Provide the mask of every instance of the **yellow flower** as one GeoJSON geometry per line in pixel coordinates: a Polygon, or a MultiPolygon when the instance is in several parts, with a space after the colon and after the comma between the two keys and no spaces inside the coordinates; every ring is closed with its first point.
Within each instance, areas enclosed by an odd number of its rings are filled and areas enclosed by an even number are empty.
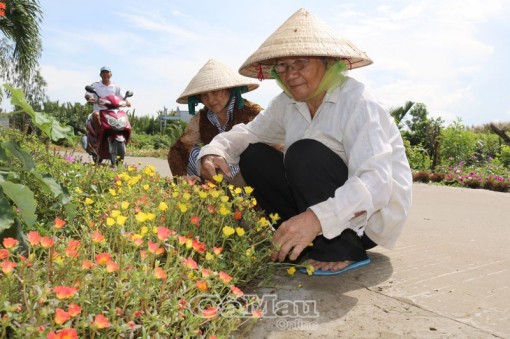
{"type": "Polygon", "coordinates": [[[85,204],[90,205],[94,203],[95,202],[91,199],[87,197],[85,200],[85,204]]]}
{"type": "Polygon", "coordinates": [[[187,192],[186,191],[183,195],[183,198],[187,201],[189,201],[191,197],[191,195],[187,192]]]}
{"type": "Polygon", "coordinates": [[[240,237],[244,235],[245,234],[245,230],[243,228],[239,227],[238,226],[235,230],[238,236],[240,236],[240,237]]]}
{"type": "Polygon", "coordinates": [[[120,214],[121,216],[121,212],[118,210],[112,210],[111,215],[112,218],[115,218],[119,216],[120,214]]]}
{"type": "Polygon", "coordinates": [[[225,206],[221,206],[219,210],[219,213],[222,215],[226,215],[230,214],[231,211],[227,208],[225,206]]]}
{"type": "Polygon", "coordinates": [[[203,199],[207,198],[208,194],[207,192],[202,191],[201,190],[198,194],[201,199],[203,199]]]}
{"type": "Polygon", "coordinates": [[[223,203],[225,203],[229,201],[229,197],[224,195],[225,196],[221,196],[220,199],[223,203]]]}
{"type": "Polygon", "coordinates": [[[128,171],[134,171],[137,169],[133,166],[129,166],[128,169],[128,171]]]}
{"type": "Polygon", "coordinates": [[[219,197],[221,192],[216,190],[212,190],[210,193],[210,195],[214,198],[215,198],[219,197]]]}
{"type": "Polygon", "coordinates": [[[159,210],[164,211],[166,211],[168,209],[168,205],[164,202],[160,202],[159,206],[159,210]]]}
{"type": "Polygon", "coordinates": [[[140,232],[143,236],[144,235],[147,234],[149,230],[148,231],[148,227],[145,226],[141,227],[140,232]]]}
{"type": "Polygon", "coordinates": [[[121,187],[118,188],[118,193],[122,193],[123,191],[121,187]]]}
{"type": "Polygon", "coordinates": [[[109,217],[106,220],[106,225],[109,226],[113,226],[115,224],[115,220],[113,218],[109,217]]]}
{"type": "Polygon", "coordinates": [[[124,225],[127,219],[127,217],[120,215],[116,218],[116,223],[121,226],[124,225]]]}
{"type": "Polygon", "coordinates": [[[236,195],[237,194],[238,195],[242,193],[242,189],[240,187],[236,187],[234,191],[236,195]]]}
{"type": "Polygon", "coordinates": [[[235,233],[235,229],[229,226],[224,226],[222,230],[224,235],[227,237],[235,233]]]}
{"type": "Polygon", "coordinates": [[[75,187],[75,193],[80,194],[84,193],[83,192],[78,186],[76,189],[75,187]]]}
{"type": "Polygon", "coordinates": [[[192,239],[189,239],[189,237],[186,241],[186,247],[187,249],[191,249],[192,247],[192,243],[193,245],[192,239]]]}
{"type": "Polygon", "coordinates": [[[209,261],[213,260],[214,256],[209,252],[207,252],[205,256],[205,258],[208,262],[209,261]]]}
{"type": "Polygon", "coordinates": [[[248,248],[245,252],[245,255],[248,257],[250,257],[252,254],[253,249],[252,248],[248,248]]]}
{"type": "Polygon", "coordinates": [[[146,185],[143,185],[143,189],[145,190],[149,190],[150,186],[148,184],[144,184],[146,185]]]}
{"type": "Polygon", "coordinates": [[[150,222],[151,221],[155,220],[156,216],[154,213],[147,213],[147,218],[150,222]]]}
{"type": "Polygon", "coordinates": [[[262,217],[258,220],[258,224],[263,227],[268,226],[270,225],[269,221],[264,217],[262,217]]]}
{"type": "Polygon", "coordinates": [[[253,192],[253,188],[249,186],[245,186],[244,189],[245,193],[247,194],[251,194],[253,192]]]}
{"type": "Polygon", "coordinates": [[[130,204],[129,202],[125,201],[124,200],[121,204],[121,208],[124,210],[128,208],[130,204]]]}
{"type": "Polygon", "coordinates": [[[135,215],[136,220],[141,223],[145,222],[147,220],[147,216],[144,212],[140,212],[135,215]]]}
{"type": "Polygon", "coordinates": [[[179,203],[177,204],[181,212],[184,213],[186,212],[188,208],[185,204],[179,203]]]}
{"type": "Polygon", "coordinates": [[[179,196],[179,192],[178,191],[174,191],[172,194],[173,199],[174,198],[177,198],[179,196]]]}
{"type": "Polygon", "coordinates": [[[311,276],[312,276],[314,271],[314,267],[310,264],[306,266],[306,270],[308,275],[311,276]]]}
{"type": "Polygon", "coordinates": [[[144,168],[143,173],[144,173],[149,176],[154,176],[154,171],[155,167],[153,165],[149,165],[144,168]]]}
{"type": "Polygon", "coordinates": [[[223,175],[220,173],[217,174],[213,176],[213,180],[218,183],[222,182],[223,180],[223,175]]]}
{"type": "Polygon", "coordinates": [[[269,213],[270,219],[271,219],[273,223],[278,221],[279,219],[280,221],[280,215],[279,217],[278,213],[271,213],[270,215],[269,213]]]}
{"type": "Polygon", "coordinates": [[[113,196],[116,196],[116,191],[113,189],[109,189],[109,193],[113,196]]]}
{"type": "Polygon", "coordinates": [[[291,267],[287,269],[287,273],[292,276],[295,274],[296,270],[296,268],[295,267],[291,267]]]}

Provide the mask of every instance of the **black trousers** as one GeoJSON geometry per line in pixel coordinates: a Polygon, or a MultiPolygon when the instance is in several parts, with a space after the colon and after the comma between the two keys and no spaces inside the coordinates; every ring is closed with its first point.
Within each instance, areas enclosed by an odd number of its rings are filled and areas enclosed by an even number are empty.
{"type": "MultiPolygon", "coordinates": [[[[315,140],[307,139],[302,139],[290,146],[284,156],[281,152],[270,146],[262,143],[252,144],[241,154],[239,166],[244,179],[248,185],[254,188],[253,193],[259,205],[267,214],[277,213],[282,218],[276,227],[284,221],[304,211],[309,207],[334,196],[335,190],[346,182],[348,175],[348,168],[341,158],[323,144],[315,140]]],[[[352,229],[347,229],[338,236],[332,239],[327,239],[322,236],[317,236],[313,242],[313,246],[307,248],[304,254],[309,258],[321,261],[359,261],[367,258],[366,250],[377,245],[365,235],[359,237],[352,229]]]]}

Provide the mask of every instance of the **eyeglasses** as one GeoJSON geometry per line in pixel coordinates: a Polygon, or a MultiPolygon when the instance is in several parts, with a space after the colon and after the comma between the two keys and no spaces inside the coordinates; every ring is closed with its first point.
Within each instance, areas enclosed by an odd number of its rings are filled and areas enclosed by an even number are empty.
{"type": "Polygon", "coordinates": [[[290,69],[294,71],[299,71],[303,69],[307,66],[310,61],[310,59],[296,59],[293,63],[289,64],[283,63],[278,63],[273,66],[273,69],[279,74],[283,74],[287,72],[289,68],[290,69]]]}

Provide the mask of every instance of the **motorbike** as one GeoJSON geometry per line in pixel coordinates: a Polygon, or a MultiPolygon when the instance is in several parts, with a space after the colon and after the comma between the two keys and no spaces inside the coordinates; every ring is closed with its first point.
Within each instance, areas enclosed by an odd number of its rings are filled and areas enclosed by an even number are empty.
{"type": "Polygon", "coordinates": [[[127,106],[126,101],[127,98],[133,96],[133,92],[127,91],[123,97],[113,95],[102,97],[98,95],[92,86],[85,86],[86,91],[94,94],[97,98],[95,101],[101,108],[99,112],[100,122],[99,132],[97,133],[93,126],[92,117],[92,113],[88,116],[86,124],[86,134],[82,138],[82,145],[86,152],[92,156],[94,163],[98,164],[105,160],[110,160],[112,167],[123,162],[126,151],[126,145],[130,142],[131,128],[127,113],[123,108],[127,106]]]}

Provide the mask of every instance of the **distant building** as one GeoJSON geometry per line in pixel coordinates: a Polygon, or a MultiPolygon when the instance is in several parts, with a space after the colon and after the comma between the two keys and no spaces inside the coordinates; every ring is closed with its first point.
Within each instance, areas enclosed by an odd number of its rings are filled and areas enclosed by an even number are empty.
{"type": "Polygon", "coordinates": [[[189,114],[189,111],[180,110],[178,106],[175,111],[168,112],[168,108],[164,107],[163,113],[160,117],[161,123],[165,125],[166,125],[166,122],[179,120],[188,123],[192,116],[192,115],[189,114]]]}

